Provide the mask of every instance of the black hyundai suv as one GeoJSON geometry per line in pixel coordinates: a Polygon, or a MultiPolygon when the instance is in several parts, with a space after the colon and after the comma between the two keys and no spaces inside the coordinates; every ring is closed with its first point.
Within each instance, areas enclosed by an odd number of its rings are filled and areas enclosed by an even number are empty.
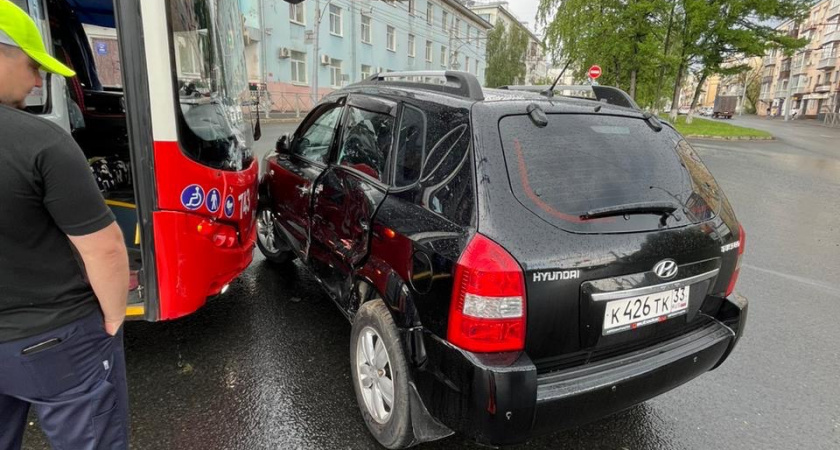
{"type": "Polygon", "coordinates": [[[259,245],[269,262],[286,263],[296,258],[315,275],[351,324],[350,371],[362,415],[371,433],[386,448],[401,448],[459,433],[491,446],[518,443],[540,433],[576,426],[643,402],[720,365],[732,351],[744,328],[748,301],[733,293],[746,238],[725,196],[692,147],[671,126],[642,111],[619,89],[587,85],[578,96],[559,88],[536,92],[482,89],[473,75],[449,71],[380,74],[326,96],[311,112],[293,135],[280,137],[276,151],[267,157],[262,178],[259,245]]]}

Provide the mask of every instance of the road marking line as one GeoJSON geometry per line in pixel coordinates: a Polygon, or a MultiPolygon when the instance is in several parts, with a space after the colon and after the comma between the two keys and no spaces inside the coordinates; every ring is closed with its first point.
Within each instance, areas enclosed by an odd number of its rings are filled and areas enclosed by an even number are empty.
{"type": "Polygon", "coordinates": [[[820,281],[794,275],[769,269],[754,266],[747,264],[742,264],[742,267],[755,270],[780,277],[825,290],[835,295],[840,296],[840,287],[836,286],[820,281]]]}

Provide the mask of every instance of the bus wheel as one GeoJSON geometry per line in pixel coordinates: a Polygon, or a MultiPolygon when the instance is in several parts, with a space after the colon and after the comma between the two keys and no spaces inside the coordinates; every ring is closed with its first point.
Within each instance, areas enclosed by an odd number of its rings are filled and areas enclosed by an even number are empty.
{"type": "Polygon", "coordinates": [[[270,209],[264,208],[259,211],[257,223],[258,230],[257,231],[258,236],[257,243],[260,250],[267,260],[272,263],[279,264],[283,264],[289,262],[294,259],[294,255],[281,236],[279,236],[276,230],[270,209]]]}
{"type": "Polygon", "coordinates": [[[365,424],[371,433],[381,445],[389,449],[399,449],[409,447],[413,440],[413,434],[409,411],[409,400],[408,367],[401,343],[398,330],[385,303],[379,298],[363,303],[355,316],[351,331],[350,354],[351,370],[354,390],[365,424]]]}

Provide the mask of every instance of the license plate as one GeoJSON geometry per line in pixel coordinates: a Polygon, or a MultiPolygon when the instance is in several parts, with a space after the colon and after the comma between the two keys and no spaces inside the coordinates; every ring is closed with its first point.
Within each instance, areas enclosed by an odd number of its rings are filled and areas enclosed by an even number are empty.
{"type": "Polygon", "coordinates": [[[603,334],[607,335],[629,330],[648,325],[661,322],[687,313],[690,286],[686,286],[675,289],[642,296],[628,298],[611,301],[606,304],[603,326],[603,334]]]}

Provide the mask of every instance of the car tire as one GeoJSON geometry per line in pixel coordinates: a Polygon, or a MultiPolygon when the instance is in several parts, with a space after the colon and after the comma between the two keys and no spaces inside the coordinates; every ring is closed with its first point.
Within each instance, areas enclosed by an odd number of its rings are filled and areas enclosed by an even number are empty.
{"type": "Polygon", "coordinates": [[[276,229],[271,218],[271,211],[267,208],[262,208],[258,211],[257,222],[257,245],[266,260],[274,264],[281,265],[286,264],[294,260],[295,256],[288,245],[279,234],[276,229]]]}
{"type": "Polygon", "coordinates": [[[352,327],[350,345],[351,374],[358,405],[367,428],[380,444],[389,449],[400,449],[409,447],[413,442],[413,431],[411,425],[409,397],[408,368],[399,333],[388,308],[381,299],[377,298],[363,304],[355,315],[352,327]],[[392,391],[390,408],[387,399],[387,392],[389,383],[392,391]],[[372,350],[365,351],[365,347],[372,350]]]}

